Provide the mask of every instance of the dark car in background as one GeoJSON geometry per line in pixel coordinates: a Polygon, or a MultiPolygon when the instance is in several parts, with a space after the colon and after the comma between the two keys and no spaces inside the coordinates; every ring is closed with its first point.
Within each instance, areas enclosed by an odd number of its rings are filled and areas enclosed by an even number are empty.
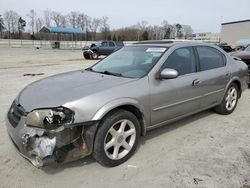
{"type": "Polygon", "coordinates": [[[101,41],[101,42],[96,44],[94,43],[89,46],[85,46],[83,49],[83,55],[85,59],[98,59],[99,56],[104,55],[106,56],[123,47],[124,45],[122,41],[118,41],[104,40],[106,41],[101,41]]]}
{"type": "MultiPolygon", "coordinates": [[[[243,51],[238,51],[230,53],[231,56],[234,56],[239,58],[247,64],[248,68],[249,72],[248,70],[249,79],[250,80],[250,46],[249,44],[243,51]]],[[[249,80],[248,84],[249,86],[250,84],[250,82],[249,80]]]]}
{"type": "Polygon", "coordinates": [[[229,53],[235,51],[234,47],[233,49],[232,47],[233,46],[231,46],[226,43],[221,43],[217,45],[225,51],[225,52],[229,53]]]}

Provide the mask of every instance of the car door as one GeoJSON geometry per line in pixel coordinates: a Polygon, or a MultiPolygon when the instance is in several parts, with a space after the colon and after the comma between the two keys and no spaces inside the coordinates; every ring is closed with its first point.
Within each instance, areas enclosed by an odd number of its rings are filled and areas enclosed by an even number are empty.
{"type": "Polygon", "coordinates": [[[108,52],[110,54],[115,50],[116,46],[114,43],[115,42],[109,41],[108,43],[109,47],[108,52]]]}
{"type": "Polygon", "coordinates": [[[99,54],[101,55],[105,55],[109,54],[109,49],[108,42],[107,41],[103,41],[101,44],[101,46],[99,48],[99,54]]]}
{"type": "Polygon", "coordinates": [[[224,54],[217,49],[209,46],[196,46],[195,48],[198,56],[200,68],[199,67],[199,72],[197,73],[199,81],[199,84],[202,89],[203,94],[202,92],[201,104],[200,108],[208,108],[217,104],[220,103],[223,97],[226,86],[230,79],[231,73],[229,66],[227,66],[226,62],[226,58],[224,54]]]}
{"type": "Polygon", "coordinates": [[[158,79],[150,79],[150,91],[151,113],[151,126],[157,126],[182,116],[187,115],[199,110],[201,93],[202,93],[201,88],[196,84],[197,76],[197,60],[195,56],[193,47],[183,47],[178,49],[177,49],[170,54],[164,64],[162,65],[161,70],[165,68],[169,68],[177,70],[179,75],[177,78],[171,79],[162,80],[158,79]]]}

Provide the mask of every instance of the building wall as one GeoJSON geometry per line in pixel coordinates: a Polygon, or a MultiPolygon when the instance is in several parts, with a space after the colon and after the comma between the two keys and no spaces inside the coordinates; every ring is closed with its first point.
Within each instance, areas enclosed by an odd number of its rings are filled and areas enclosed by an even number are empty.
{"type": "Polygon", "coordinates": [[[241,39],[250,39],[250,21],[245,21],[247,22],[239,22],[222,24],[221,29],[221,42],[223,43],[227,43],[231,45],[236,45],[236,42],[241,39]]]}
{"type": "Polygon", "coordinates": [[[219,43],[220,41],[220,34],[218,33],[204,32],[206,33],[196,33],[194,38],[192,39],[200,42],[215,43],[219,43]]]}

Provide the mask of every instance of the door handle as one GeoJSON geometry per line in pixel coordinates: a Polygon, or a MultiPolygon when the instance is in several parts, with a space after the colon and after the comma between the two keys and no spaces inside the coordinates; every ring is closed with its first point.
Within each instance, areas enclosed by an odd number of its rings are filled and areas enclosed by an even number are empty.
{"type": "Polygon", "coordinates": [[[197,86],[202,82],[198,79],[195,79],[192,84],[193,86],[197,86]]]}

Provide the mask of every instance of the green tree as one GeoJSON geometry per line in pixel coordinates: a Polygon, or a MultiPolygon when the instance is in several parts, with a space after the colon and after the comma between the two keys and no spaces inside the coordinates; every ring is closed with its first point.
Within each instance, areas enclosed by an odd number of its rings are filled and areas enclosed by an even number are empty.
{"type": "Polygon", "coordinates": [[[110,34],[107,36],[107,40],[112,40],[112,38],[110,34]]]}
{"type": "Polygon", "coordinates": [[[122,41],[122,39],[121,35],[118,35],[118,41],[122,41]]]}
{"type": "Polygon", "coordinates": [[[24,19],[23,20],[21,16],[18,21],[18,30],[20,31],[24,31],[24,29],[26,26],[26,21],[24,19]]]}
{"type": "Polygon", "coordinates": [[[112,41],[113,39],[113,41],[117,41],[116,34],[114,34],[113,37],[112,41]]]}
{"type": "Polygon", "coordinates": [[[164,39],[170,39],[171,32],[171,28],[169,27],[165,30],[164,39]]]}
{"type": "Polygon", "coordinates": [[[175,26],[177,31],[177,38],[182,38],[183,36],[182,30],[182,26],[180,24],[176,24],[175,26]]]}
{"type": "Polygon", "coordinates": [[[26,28],[26,22],[24,19],[23,20],[21,16],[18,21],[18,29],[19,33],[19,37],[20,39],[22,35],[22,31],[23,33],[25,26],[26,28]]]}
{"type": "Polygon", "coordinates": [[[144,40],[148,40],[149,39],[149,35],[148,31],[144,31],[141,36],[141,39],[144,40]]]}

